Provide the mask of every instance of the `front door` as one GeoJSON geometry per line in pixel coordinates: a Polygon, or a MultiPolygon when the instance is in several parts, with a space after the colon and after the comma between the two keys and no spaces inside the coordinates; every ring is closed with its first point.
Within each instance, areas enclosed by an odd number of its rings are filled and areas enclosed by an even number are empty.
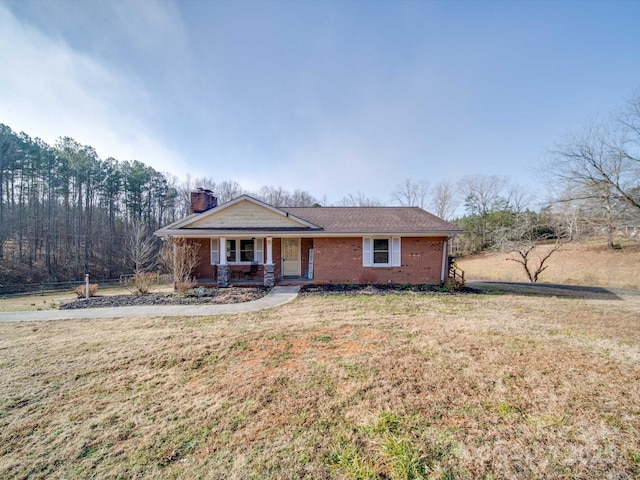
{"type": "Polygon", "coordinates": [[[283,276],[294,276],[299,277],[301,274],[300,251],[300,239],[283,239],[282,244],[282,252],[283,276]]]}

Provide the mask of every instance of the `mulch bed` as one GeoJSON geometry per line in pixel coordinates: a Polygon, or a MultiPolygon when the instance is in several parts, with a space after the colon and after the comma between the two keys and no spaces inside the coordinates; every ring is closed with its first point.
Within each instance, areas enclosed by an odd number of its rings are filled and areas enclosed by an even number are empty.
{"type": "Polygon", "coordinates": [[[83,298],[73,302],[61,305],[58,309],[74,309],[108,307],[133,306],[178,305],[225,304],[241,303],[256,300],[265,296],[268,292],[268,288],[260,286],[256,287],[203,288],[194,289],[186,297],[176,293],[153,293],[141,295],[122,295],[90,297],[88,300],[83,298]]]}
{"type": "MultiPolygon", "coordinates": [[[[133,306],[221,304],[229,304],[246,302],[256,300],[265,296],[268,292],[267,287],[258,286],[254,287],[200,288],[192,290],[186,297],[176,293],[153,293],[141,295],[129,295],[95,296],[88,299],[80,298],[76,301],[61,305],[59,309],[74,309],[108,307],[133,306]]],[[[301,287],[300,294],[305,296],[314,295],[382,295],[403,293],[408,294],[444,294],[479,293],[476,289],[466,287],[454,291],[448,290],[440,286],[428,285],[396,285],[375,284],[371,285],[306,285],[301,287]]]]}
{"type": "Polygon", "coordinates": [[[311,285],[301,286],[300,295],[380,295],[404,293],[415,294],[421,293],[434,294],[479,293],[476,289],[466,287],[456,290],[450,290],[438,285],[415,285],[411,284],[395,285],[382,284],[360,285],[351,284],[347,285],[311,285]]]}

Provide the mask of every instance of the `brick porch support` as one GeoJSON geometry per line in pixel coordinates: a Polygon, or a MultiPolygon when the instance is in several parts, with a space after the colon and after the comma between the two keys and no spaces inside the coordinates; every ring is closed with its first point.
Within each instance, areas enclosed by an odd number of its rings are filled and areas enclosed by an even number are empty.
{"type": "Polygon", "coordinates": [[[275,264],[271,263],[273,264],[265,264],[264,267],[264,286],[268,287],[272,287],[275,286],[275,264]]]}
{"type": "Polygon", "coordinates": [[[227,238],[223,237],[219,239],[219,250],[220,260],[219,264],[217,268],[217,281],[218,287],[228,287],[230,278],[230,266],[227,264],[226,239],[227,238]]]}
{"type": "Polygon", "coordinates": [[[223,264],[217,266],[217,287],[228,287],[229,285],[230,270],[230,266],[226,264],[222,265],[223,264]]]}
{"type": "Polygon", "coordinates": [[[273,241],[272,237],[267,237],[266,242],[267,249],[266,254],[266,261],[264,267],[264,286],[269,287],[273,287],[275,284],[275,265],[273,262],[273,247],[272,245],[273,241]]]}

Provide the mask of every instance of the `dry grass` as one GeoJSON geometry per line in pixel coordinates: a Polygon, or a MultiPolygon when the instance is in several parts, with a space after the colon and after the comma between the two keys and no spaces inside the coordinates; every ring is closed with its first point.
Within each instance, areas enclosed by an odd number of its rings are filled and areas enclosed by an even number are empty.
{"type": "Polygon", "coordinates": [[[0,478],[7,478],[526,478],[637,478],[640,474],[640,295],[601,300],[505,295],[458,296],[409,294],[380,296],[304,297],[277,309],[248,314],[192,319],[109,320],[0,324],[0,478]]]}
{"type": "MultiPolygon", "coordinates": [[[[0,312],[17,311],[32,311],[57,309],[60,305],[76,301],[78,297],[74,292],[58,292],[56,293],[38,294],[19,296],[12,296],[0,298],[0,312]]],[[[99,287],[99,296],[125,295],[130,295],[131,291],[124,287],[99,287]]],[[[151,292],[168,292],[173,291],[172,285],[157,285],[151,288],[151,292]]],[[[84,294],[84,286],[82,286],[82,291],[84,294]]]]}
{"type": "MultiPolygon", "coordinates": [[[[609,250],[603,242],[593,242],[589,243],[569,243],[561,250],[553,254],[548,263],[550,267],[542,273],[540,277],[541,282],[581,285],[593,285],[614,288],[621,288],[640,289],[640,245],[629,244],[622,250],[609,250]]],[[[458,266],[465,271],[465,279],[470,280],[495,280],[519,282],[524,282],[528,281],[521,265],[507,259],[508,255],[500,253],[483,253],[462,258],[457,260],[458,266]]],[[[542,245],[541,250],[546,249],[542,245]]]]}

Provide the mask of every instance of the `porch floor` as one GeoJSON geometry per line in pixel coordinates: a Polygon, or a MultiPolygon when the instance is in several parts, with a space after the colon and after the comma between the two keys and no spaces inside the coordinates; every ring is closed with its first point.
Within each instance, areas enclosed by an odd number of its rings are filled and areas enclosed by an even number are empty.
{"type": "MultiPolygon", "coordinates": [[[[275,284],[278,286],[290,286],[309,285],[315,282],[305,277],[284,277],[276,279],[275,284]]],[[[254,279],[230,279],[229,286],[247,287],[256,286],[260,286],[264,284],[264,278],[258,278],[254,279]]],[[[197,281],[197,286],[208,287],[217,287],[217,279],[213,278],[199,278],[197,281]]]]}

